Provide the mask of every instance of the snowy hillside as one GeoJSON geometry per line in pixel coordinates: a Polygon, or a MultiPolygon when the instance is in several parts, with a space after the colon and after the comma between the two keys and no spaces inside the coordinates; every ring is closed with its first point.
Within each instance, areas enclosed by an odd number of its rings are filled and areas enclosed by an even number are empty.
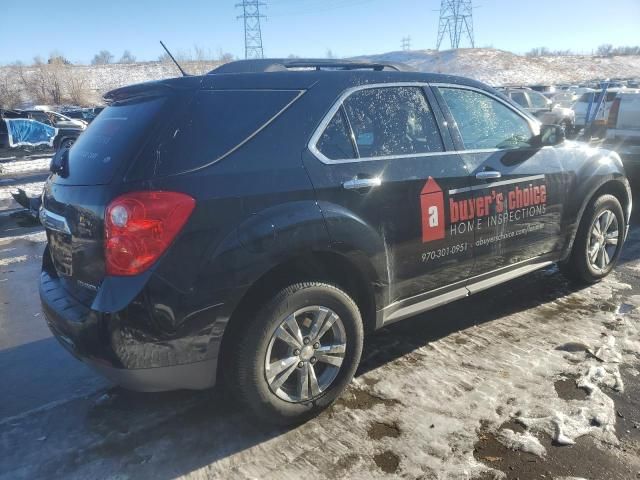
{"type": "Polygon", "coordinates": [[[444,51],[425,50],[392,52],[378,55],[359,57],[375,61],[389,61],[406,63],[421,71],[437,73],[443,73],[470,77],[494,85],[543,83],[547,84],[577,82],[601,78],[640,77],[640,56],[601,57],[581,56],[526,57],[495,49],[460,49],[444,51]]]}
{"type": "MultiPolygon", "coordinates": [[[[357,57],[374,61],[389,61],[406,63],[421,71],[459,75],[473,78],[493,85],[578,82],[601,78],[640,77],[640,56],[597,57],[585,56],[543,57],[530,58],[495,49],[460,49],[444,51],[424,50],[391,52],[377,55],[357,57]]],[[[93,66],[76,65],[66,66],[57,75],[55,84],[60,83],[68,97],[72,93],[71,86],[78,85],[85,90],[88,103],[99,102],[100,97],[109,90],[129,84],[178,76],[179,72],[172,63],[146,62],[131,64],[117,64],[93,66]]],[[[12,96],[18,96],[22,102],[36,101],[25,86],[25,79],[34,87],[31,91],[42,89],[56,71],[39,68],[34,66],[16,67],[0,67],[0,87],[5,86],[5,92],[13,88],[12,96]]],[[[213,62],[186,62],[183,66],[189,73],[200,74],[211,70],[220,64],[213,62]]]]}

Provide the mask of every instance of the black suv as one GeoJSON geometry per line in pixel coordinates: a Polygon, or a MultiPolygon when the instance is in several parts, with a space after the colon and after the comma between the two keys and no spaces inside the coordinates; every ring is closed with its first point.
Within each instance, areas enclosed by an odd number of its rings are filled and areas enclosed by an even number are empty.
{"type": "Polygon", "coordinates": [[[41,302],[50,328],[63,345],[81,359],[124,387],[145,391],[207,388],[222,380],[261,417],[282,423],[297,422],[312,416],[335,400],[349,383],[358,365],[365,333],[557,262],[570,277],[589,283],[608,275],[620,255],[631,209],[630,189],[616,153],[565,142],[560,127],[542,125],[493,88],[465,78],[414,72],[403,66],[335,61],[265,60],[231,62],[204,76],[179,78],[120,88],[105,95],[109,105],[70,149],[57,153],[44,192],[40,215],[48,236],[40,283],[41,302]]]}

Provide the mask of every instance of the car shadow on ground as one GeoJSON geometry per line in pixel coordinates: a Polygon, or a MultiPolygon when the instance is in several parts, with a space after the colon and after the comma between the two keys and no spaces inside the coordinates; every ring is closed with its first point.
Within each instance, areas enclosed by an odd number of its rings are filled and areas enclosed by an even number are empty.
{"type": "MultiPolygon", "coordinates": [[[[154,477],[169,478],[188,473],[286,433],[289,429],[276,428],[258,423],[220,388],[202,392],[190,392],[186,391],[150,394],[134,393],[116,387],[111,389],[88,408],[83,428],[105,440],[74,452],[74,462],[58,458],[55,469],[58,474],[72,473],[79,463],[95,462],[112,464],[113,468],[135,472],[149,462],[153,462],[154,477]],[[165,459],[167,448],[172,453],[165,459]]],[[[432,342],[456,332],[563,297],[579,289],[568,283],[559,273],[555,266],[498,287],[385,328],[367,337],[358,376],[398,358],[432,342]]]]}

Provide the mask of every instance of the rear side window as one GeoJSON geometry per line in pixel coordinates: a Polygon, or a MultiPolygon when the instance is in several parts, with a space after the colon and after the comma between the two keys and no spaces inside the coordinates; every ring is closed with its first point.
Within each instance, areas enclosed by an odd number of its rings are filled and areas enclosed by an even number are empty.
{"type": "MultiPolygon", "coordinates": [[[[155,173],[161,176],[184,172],[205,166],[221,158],[240,146],[265,126],[300,95],[301,91],[283,90],[207,90],[198,92],[191,106],[177,124],[165,137],[157,147],[155,159],[155,173]]],[[[103,112],[97,118],[102,118],[103,112]]]]}
{"type": "Polygon", "coordinates": [[[344,119],[344,114],[341,107],[336,113],[330,122],[317,143],[317,147],[320,152],[328,158],[332,160],[337,160],[354,159],[356,156],[347,125],[344,119]]]}
{"type": "Polygon", "coordinates": [[[96,185],[109,183],[120,166],[133,160],[145,140],[145,136],[159,116],[163,105],[167,101],[166,97],[154,97],[107,107],[89,126],[80,136],[69,151],[68,172],[67,178],[58,178],[55,182],[78,185],[96,185]]]}
{"type": "Polygon", "coordinates": [[[399,155],[408,155],[443,151],[443,145],[435,118],[420,87],[382,87],[356,91],[344,101],[344,107],[354,135],[360,158],[366,158],[399,155]]]}

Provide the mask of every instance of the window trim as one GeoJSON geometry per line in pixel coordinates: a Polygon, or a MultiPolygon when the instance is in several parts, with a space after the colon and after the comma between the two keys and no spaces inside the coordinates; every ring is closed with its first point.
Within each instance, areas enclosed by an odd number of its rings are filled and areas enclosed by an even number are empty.
{"type": "MultiPolygon", "coordinates": [[[[441,126],[433,109],[433,106],[424,90],[430,87],[430,84],[426,82],[391,82],[389,83],[380,83],[361,85],[346,89],[338,98],[334,103],[315,130],[307,146],[310,151],[317,159],[326,164],[337,164],[398,159],[409,158],[420,158],[454,153],[458,152],[447,151],[441,126]],[[393,88],[395,87],[417,87],[421,89],[427,103],[434,116],[442,144],[443,151],[437,152],[429,152],[414,154],[406,154],[390,155],[371,157],[360,157],[353,159],[347,159],[333,160],[328,158],[317,148],[317,144],[328,125],[337,111],[342,108],[345,100],[353,94],[363,90],[381,88],[393,88]]],[[[353,136],[353,130],[351,130],[351,136],[353,136]]],[[[348,115],[343,112],[348,119],[348,115]]]]}

